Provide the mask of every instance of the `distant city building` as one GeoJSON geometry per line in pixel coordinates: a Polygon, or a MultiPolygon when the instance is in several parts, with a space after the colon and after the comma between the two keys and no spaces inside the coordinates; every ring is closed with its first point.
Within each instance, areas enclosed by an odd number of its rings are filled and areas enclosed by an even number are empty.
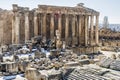
{"type": "Polygon", "coordinates": [[[109,26],[108,18],[109,17],[105,16],[103,22],[103,26],[104,28],[108,28],[109,26]]]}

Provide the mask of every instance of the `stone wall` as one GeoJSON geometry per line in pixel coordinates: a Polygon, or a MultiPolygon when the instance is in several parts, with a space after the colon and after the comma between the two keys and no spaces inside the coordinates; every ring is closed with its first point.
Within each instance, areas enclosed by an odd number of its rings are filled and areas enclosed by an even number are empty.
{"type": "Polygon", "coordinates": [[[0,13],[0,43],[4,44],[8,44],[9,43],[10,45],[12,38],[12,11],[5,10],[1,10],[0,13]]]}

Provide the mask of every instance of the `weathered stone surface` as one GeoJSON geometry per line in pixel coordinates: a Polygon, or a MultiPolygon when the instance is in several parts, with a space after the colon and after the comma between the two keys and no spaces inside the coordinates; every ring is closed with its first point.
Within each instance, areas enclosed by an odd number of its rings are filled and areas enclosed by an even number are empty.
{"type": "Polygon", "coordinates": [[[0,36],[1,34],[0,39],[1,37],[0,42],[0,43],[5,44],[11,44],[12,34],[12,11],[5,10],[1,10],[0,13],[0,36]]]}
{"type": "Polygon", "coordinates": [[[104,58],[100,61],[99,65],[102,67],[109,68],[111,63],[114,61],[113,59],[109,58],[104,58]]]}
{"type": "Polygon", "coordinates": [[[100,72],[95,72],[97,71],[90,69],[92,70],[86,69],[76,69],[74,70],[73,71],[68,74],[70,75],[65,76],[64,79],[67,80],[92,80],[96,79],[97,80],[102,80],[100,79],[105,80],[107,79],[99,75],[97,75],[95,74],[100,72]]]}
{"type": "Polygon", "coordinates": [[[7,62],[5,63],[1,63],[0,67],[0,71],[12,73],[17,73],[18,71],[18,63],[12,62],[7,62]]]}
{"type": "Polygon", "coordinates": [[[110,64],[110,68],[116,70],[120,70],[120,60],[116,60],[110,64]]]}
{"type": "Polygon", "coordinates": [[[61,80],[62,79],[62,75],[61,71],[50,69],[52,70],[38,70],[31,68],[32,69],[28,69],[25,74],[25,77],[29,80],[61,80]]]}

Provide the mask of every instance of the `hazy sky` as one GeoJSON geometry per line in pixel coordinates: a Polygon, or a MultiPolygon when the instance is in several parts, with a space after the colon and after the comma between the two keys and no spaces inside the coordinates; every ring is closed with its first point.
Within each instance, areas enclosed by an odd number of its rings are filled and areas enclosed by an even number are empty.
{"type": "Polygon", "coordinates": [[[38,7],[38,4],[44,4],[51,5],[66,6],[76,6],[76,4],[80,3],[84,3],[86,7],[88,7],[96,10],[100,12],[100,21],[102,24],[103,18],[104,16],[108,16],[109,22],[110,23],[119,23],[120,25],[120,8],[119,10],[120,6],[120,0],[1,0],[0,3],[0,8],[6,9],[10,9],[8,10],[12,9],[12,4],[18,4],[20,6],[30,7],[30,9],[38,7]]]}

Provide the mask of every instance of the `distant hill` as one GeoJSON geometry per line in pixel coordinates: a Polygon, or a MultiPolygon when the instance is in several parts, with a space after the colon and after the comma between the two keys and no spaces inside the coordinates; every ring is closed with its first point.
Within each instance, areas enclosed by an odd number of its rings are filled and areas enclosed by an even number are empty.
{"type": "MultiPolygon", "coordinates": [[[[116,31],[120,31],[120,24],[109,24],[109,28],[116,31]]],[[[99,27],[102,28],[104,26],[101,24],[99,24],[99,27]]]]}
{"type": "Polygon", "coordinates": [[[4,10],[0,8],[0,11],[4,10]]]}

